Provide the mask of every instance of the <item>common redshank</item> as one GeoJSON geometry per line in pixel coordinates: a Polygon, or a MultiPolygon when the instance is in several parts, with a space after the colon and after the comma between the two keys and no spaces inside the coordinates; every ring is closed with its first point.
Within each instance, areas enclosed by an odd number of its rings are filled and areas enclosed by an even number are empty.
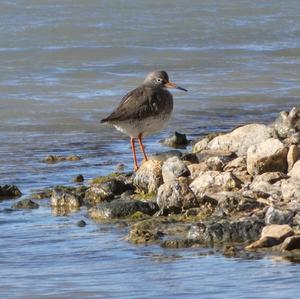
{"type": "Polygon", "coordinates": [[[145,160],[148,160],[142,140],[143,137],[152,133],[159,131],[165,127],[169,120],[173,109],[173,98],[171,93],[166,88],[174,88],[185,91],[187,90],[169,81],[168,74],[164,71],[154,71],[149,73],[142,84],[125,95],[118,106],[108,117],[101,120],[101,123],[110,123],[118,130],[128,135],[130,138],[131,147],[134,161],[134,170],[138,170],[138,164],[136,156],[135,143],[135,139],[138,139],[139,144],[145,160]]]}

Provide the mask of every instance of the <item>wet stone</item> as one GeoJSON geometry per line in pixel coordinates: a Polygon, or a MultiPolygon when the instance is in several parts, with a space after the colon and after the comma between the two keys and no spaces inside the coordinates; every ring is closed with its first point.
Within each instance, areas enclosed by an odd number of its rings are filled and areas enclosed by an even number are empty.
{"type": "Polygon", "coordinates": [[[77,222],[77,226],[80,227],[84,227],[88,224],[83,220],[81,220],[77,222]]]}
{"type": "Polygon", "coordinates": [[[19,190],[17,186],[13,185],[2,185],[4,186],[0,186],[0,200],[12,198],[18,197],[22,195],[21,191],[19,190]]]}
{"type": "Polygon", "coordinates": [[[83,175],[79,174],[80,175],[75,176],[73,180],[75,183],[81,183],[85,180],[84,179],[83,175]]]}
{"type": "Polygon", "coordinates": [[[39,205],[33,201],[29,199],[23,199],[12,205],[12,208],[17,209],[38,209],[39,207],[39,205]]]}
{"type": "Polygon", "coordinates": [[[163,140],[161,140],[161,144],[162,143],[167,146],[172,147],[186,147],[189,143],[189,141],[187,139],[185,134],[181,134],[181,133],[176,132],[171,136],[163,140]]]}

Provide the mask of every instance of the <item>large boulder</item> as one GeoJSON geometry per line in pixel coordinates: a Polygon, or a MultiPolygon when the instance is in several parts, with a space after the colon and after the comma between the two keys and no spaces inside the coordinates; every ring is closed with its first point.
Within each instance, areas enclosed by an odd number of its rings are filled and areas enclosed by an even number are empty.
{"type": "Polygon", "coordinates": [[[207,147],[211,149],[218,150],[226,150],[234,152],[240,155],[245,155],[249,147],[258,144],[271,137],[274,136],[274,129],[262,124],[250,124],[238,128],[227,134],[221,135],[216,137],[208,143],[207,147]]]}
{"type": "Polygon", "coordinates": [[[201,197],[207,194],[216,193],[222,191],[232,191],[237,190],[241,188],[241,182],[230,172],[223,172],[223,173],[216,171],[208,171],[199,175],[190,185],[190,187],[197,197],[201,197]]]}
{"type": "Polygon", "coordinates": [[[190,172],[188,168],[185,163],[178,158],[179,157],[174,156],[165,161],[162,167],[162,172],[163,180],[164,182],[173,181],[181,177],[186,177],[190,175],[190,172]]]}
{"type": "Polygon", "coordinates": [[[146,193],[155,193],[163,182],[162,173],[162,162],[158,160],[149,160],[145,162],[144,162],[136,172],[133,179],[133,183],[138,190],[143,192],[146,193]]]}
{"type": "Polygon", "coordinates": [[[265,215],[265,222],[267,225],[274,224],[282,225],[283,224],[290,224],[293,222],[293,218],[295,213],[292,211],[284,209],[279,209],[271,206],[271,207],[268,208],[265,215]]]}
{"type": "Polygon", "coordinates": [[[187,183],[179,181],[169,181],[160,186],[158,190],[157,199],[157,203],[160,209],[164,211],[171,212],[179,213],[183,210],[188,209],[194,207],[198,207],[199,205],[198,201],[195,195],[188,185],[187,183]]]}
{"type": "Polygon", "coordinates": [[[249,148],[247,152],[247,169],[249,173],[253,175],[256,174],[260,174],[266,172],[278,171],[285,172],[287,169],[287,159],[286,161],[288,149],[284,145],[284,144],[277,139],[273,138],[270,138],[260,143],[255,145],[254,145],[249,148]]]}
{"type": "Polygon", "coordinates": [[[96,207],[89,209],[89,215],[92,219],[97,220],[110,219],[121,218],[125,218],[131,216],[137,212],[140,212],[147,215],[152,215],[158,211],[158,207],[156,203],[152,202],[147,202],[136,200],[121,200],[117,199],[110,202],[103,202],[99,203],[96,207]]]}
{"type": "Polygon", "coordinates": [[[293,107],[290,112],[282,111],[277,118],[274,123],[274,127],[277,133],[281,138],[285,138],[289,137],[300,130],[300,108],[293,107]]]}
{"type": "Polygon", "coordinates": [[[300,199],[300,180],[296,178],[292,177],[290,177],[290,178],[286,180],[282,180],[281,185],[281,190],[283,199],[287,201],[293,200],[297,199],[296,200],[300,199]]]}

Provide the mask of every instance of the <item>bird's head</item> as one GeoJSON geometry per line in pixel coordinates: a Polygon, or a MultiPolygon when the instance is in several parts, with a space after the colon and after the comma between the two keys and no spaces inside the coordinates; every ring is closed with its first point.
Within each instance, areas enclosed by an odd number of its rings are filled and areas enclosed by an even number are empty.
{"type": "Polygon", "coordinates": [[[149,85],[158,87],[163,88],[173,88],[185,91],[187,91],[186,89],[179,86],[174,83],[171,82],[170,83],[168,74],[164,71],[154,71],[150,73],[149,73],[145,79],[144,82],[144,84],[149,84],[149,85]]]}

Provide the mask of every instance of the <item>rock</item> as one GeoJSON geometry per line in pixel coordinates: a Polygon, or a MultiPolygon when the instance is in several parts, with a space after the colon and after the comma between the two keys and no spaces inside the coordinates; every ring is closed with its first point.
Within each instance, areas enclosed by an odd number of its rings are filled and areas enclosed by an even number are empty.
{"type": "Polygon", "coordinates": [[[179,178],[180,177],[187,177],[191,174],[187,166],[179,158],[175,156],[170,158],[166,161],[164,163],[162,167],[162,174],[163,180],[164,182],[173,181],[179,178]]]}
{"type": "Polygon", "coordinates": [[[208,148],[216,150],[226,150],[237,153],[237,156],[246,155],[249,147],[260,143],[271,137],[275,135],[274,129],[262,124],[250,124],[238,128],[229,133],[222,135],[216,137],[208,143],[208,148]]]}
{"type": "Polygon", "coordinates": [[[76,155],[71,155],[66,157],[57,155],[50,155],[46,157],[42,160],[42,162],[49,163],[55,163],[65,161],[78,161],[82,158],[76,155]]]}
{"type": "Polygon", "coordinates": [[[147,215],[152,215],[158,211],[158,207],[156,203],[152,202],[146,202],[135,200],[121,200],[117,199],[110,202],[102,202],[95,207],[91,208],[89,211],[89,215],[92,219],[99,220],[104,219],[125,218],[130,216],[137,212],[141,212],[147,215]]]}
{"type": "Polygon", "coordinates": [[[230,217],[233,213],[242,212],[249,212],[254,210],[255,209],[259,208],[263,209],[264,205],[256,200],[256,199],[243,196],[241,193],[235,192],[228,192],[225,191],[210,195],[218,202],[216,209],[215,207],[214,215],[219,216],[224,216],[229,215],[230,217]]]}
{"type": "Polygon", "coordinates": [[[170,150],[168,151],[163,152],[159,153],[156,153],[148,157],[148,160],[155,160],[163,162],[169,159],[170,158],[175,156],[179,158],[182,157],[182,153],[178,150],[170,150]]]}
{"type": "Polygon", "coordinates": [[[284,144],[288,146],[295,145],[299,145],[300,143],[300,133],[298,132],[296,133],[295,133],[288,137],[283,140],[284,144]]]}
{"type": "Polygon", "coordinates": [[[134,175],[133,182],[137,189],[143,192],[148,193],[155,193],[163,182],[162,173],[162,162],[157,160],[149,160],[145,162],[144,162],[136,172],[134,175]]]}
{"type": "Polygon", "coordinates": [[[133,187],[129,184],[127,184],[122,180],[117,179],[119,178],[111,178],[111,179],[105,182],[99,184],[93,185],[86,190],[84,199],[84,203],[89,206],[93,206],[101,202],[102,201],[107,201],[112,200],[115,196],[120,195],[125,192],[130,190],[131,191],[133,187]]]}
{"type": "Polygon", "coordinates": [[[209,221],[201,222],[195,225],[192,225],[188,233],[188,238],[190,239],[197,240],[199,243],[211,245],[222,243],[231,242],[242,242],[254,240],[258,239],[259,236],[264,225],[263,221],[255,218],[250,217],[236,220],[219,220],[214,221],[213,219],[209,221]]]}
{"type": "Polygon", "coordinates": [[[272,224],[287,224],[292,223],[294,214],[292,211],[284,210],[280,210],[273,207],[269,207],[265,215],[265,222],[267,225],[272,224]]]}
{"type": "Polygon", "coordinates": [[[81,220],[77,222],[77,226],[82,227],[84,227],[88,224],[83,220],[81,220]]]}
{"type": "Polygon", "coordinates": [[[278,135],[282,138],[286,138],[299,131],[300,129],[300,109],[295,107],[293,107],[289,113],[285,111],[281,112],[278,117],[275,121],[274,123],[274,127],[278,135]]]}
{"type": "Polygon", "coordinates": [[[14,185],[5,185],[1,186],[0,184],[0,200],[2,200],[12,198],[18,197],[22,195],[21,191],[14,185]]]}
{"type": "Polygon", "coordinates": [[[232,160],[225,166],[224,171],[240,172],[248,170],[247,169],[246,157],[244,156],[240,156],[242,157],[238,157],[232,160]]]}
{"type": "Polygon", "coordinates": [[[189,143],[189,141],[187,139],[185,134],[180,134],[182,133],[175,132],[174,135],[170,136],[170,137],[163,140],[160,142],[167,146],[172,147],[184,147],[188,145],[189,143]]]}
{"type": "Polygon", "coordinates": [[[124,171],[125,167],[126,166],[122,163],[118,163],[116,166],[116,168],[115,168],[117,172],[121,172],[124,171]]]}
{"type": "Polygon", "coordinates": [[[31,198],[34,199],[40,199],[51,198],[52,193],[52,189],[50,188],[44,188],[46,189],[37,190],[30,195],[31,198]]]}
{"type": "Polygon", "coordinates": [[[39,207],[39,205],[31,200],[29,199],[24,199],[19,201],[13,205],[12,204],[12,208],[17,209],[38,209],[39,207]]]}
{"type": "Polygon", "coordinates": [[[264,227],[261,234],[261,238],[270,237],[280,240],[280,243],[285,239],[290,236],[294,235],[293,229],[288,225],[278,225],[274,224],[272,225],[268,225],[264,227]]]}
{"type": "Polygon", "coordinates": [[[300,235],[294,235],[296,236],[291,236],[285,239],[282,245],[281,246],[281,250],[284,251],[290,251],[296,249],[300,249],[300,235]]]}
{"type": "Polygon", "coordinates": [[[190,172],[192,180],[193,179],[194,179],[200,175],[201,174],[209,170],[208,169],[208,168],[205,162],[201,162],[203,163],[191,164],[187,166],[190,172]]]}
{"type": "Polygon", "coordinates": [[[211,138],[206,137],[202,139],[197,142],[193,147],[193,148],[192,152],[195,153],[199,152],[203,150],[207,149],[208,143],[213,139],[211,138]]]}
{"type": "Polygon", "coordinates": [[[187,248],[191,247],[196,244],[195,243],[193,240],[187,239],[173,239],[169,240],[165,240],[161,243],[161,247],[164,248],[170,248],[174,249],[183,248],[187,248]]]}
{"type": "Polygon", "coordinates": [[[247,154],[247,169],[249,173],[253,175],[256,174],[260,174],[266,172],[272,172],[276,171],[285,172],[287,169],[287,159],[286,161],[287,153],[287,148],[278,139],[270,138],[260,143],[249,147],[247,154]]]}
{"type": "Polygon", "coordinates": [[[282,198],[281,185],[281,180],[288,178],[286,177],[288,176],[281,172],[267,172],[256,176],[253,181],[250,185],[249,188],[255,192],[262,192],[272,196],[275,199],[280,199],[282,198]]]}
{"type": "Polygon", "coordinates": [[[201,138],[200,140],[196,141],[193,147],[192,152],[195,153],[199,152],[203,150],[206,150],[208,146],[208,143],[217,136],[222,135],[222,133],[211,133],[207,135],[206,136],[201,138]]]}
{"type": "Polygon", "coordinates": [[[281,188],[282,196],[284,200],[289,201],[295,199],[299,199],[300,197],[300,180],[292,177],[286,180],[282,180],[281,184],[281,188]]]}
{"type": "Polygon", "coordinates": [[[157,219],[160,217],[155,217],[150,219],[141,221],[132,225],[131,229],[127,237],[127,240],[136,244],[140,244],[157,243],[164,235],[165,234],[161,231],[162,227],[160,220],[157,219]]]}
{"type": "Polygon", "coordinates": [[[81,183],[85,180],[84,179],[83,175],[80,174],[76,176],[73,180],[75,183],[81,183]]]}
{"type": "Polygon", "coordinates": [[[157,203],[160,209],[168,211],[170,213],[179,213],[187,209],[194,207],[198,207],[199,204],[195,195],[188,185],[187,183],[176,181],[169,181],[160,186],[158,190],[157,199],[157,203]]]}
{"type": "Polygon", "coordinates": [[[77,208],[81,206],[81,198],[77,195],[72,192],[72,191],[60,189],[61,188],[54,188],[52,192],[51,201],[51,206],[56,207],[60,207],[73,208],[77,208]]]}
{"type": "Polygon", "coordinates": [[[232,191],[237,190],[241,188],[241,183],[232,173],[228,172],[223,173],[215,171],[208,171],[199,175],[190,185],[190,187],[197,197],[202,197],[204,194],[215,193],[222,191],[232,191]]]}
{"type": "Polygon", "coordinates": [[[69,156],[68,156],[64,159],[67,161],[77,161],[81,160],[81,157],[80,157],[76,155],[71,155],[69,156]]]}
{"type": "Polygon", "coordinates": [[[273,237],[267,236],[265,237],[263,237],[251,244],[245,247],[246,250],[253,250],[261,248],[267,248],[275,246],[281,243],[282,242],[278,239],[273,237]]]}
{"type": "Polygon", "coordinates": [[[300,180],[300,160],[298,161],[294,164],[292,168],[288,174],[291,178],[300,180]]]}
{"type": "Polygon", "coordinates": [[[300,157],[300,149],[299,147],[295,145],[291,145],[289,148],[287,156],[288,170],[289,171],[291,171],[293,167],[296,162],[300,157]]]}

